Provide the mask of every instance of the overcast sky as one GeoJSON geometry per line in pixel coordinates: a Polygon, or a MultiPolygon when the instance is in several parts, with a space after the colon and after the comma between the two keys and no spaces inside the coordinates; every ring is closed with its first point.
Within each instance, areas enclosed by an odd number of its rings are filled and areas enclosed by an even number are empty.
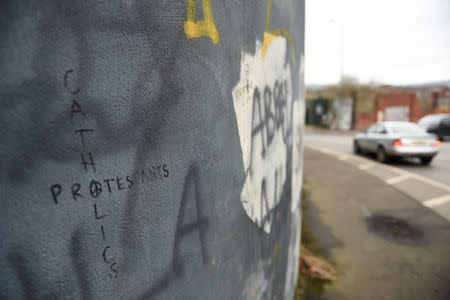
{"type": "Polygon", "coordinates": [[[342,60],[344,74],[356,77],[363,82],[373,80],[381,83],[396,84],[421,83],[435,81],[450,80],[450,0],[306,0],[305,80],[307,84],[325,84],[336,83],[340,78],[342,60]]]}

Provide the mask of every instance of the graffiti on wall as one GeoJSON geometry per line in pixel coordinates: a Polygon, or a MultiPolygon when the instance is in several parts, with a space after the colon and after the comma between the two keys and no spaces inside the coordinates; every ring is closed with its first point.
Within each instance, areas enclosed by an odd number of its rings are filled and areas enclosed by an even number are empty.
{"type": "MultiPolygon", "coordinates": [[[[209,37],[214,44],[219,43],[219,32],[215,23],[213,12],[210,0],[201,0],[204,19],[196,20],[196,0],[187,0],[186,13],[186,20],[184,24],[184,28],[185,34],[188,39],[196,39],[202,37],[202,36],[209,37]]],[[[284,27],[279,27],[272,30],[270,24],[272,5],[272,0],[267,0],[264,33],[262,46],[260,48],[262,58],[264,58],[270,45],[279,37],[284,37],[289,42],[291,49],[292,61],[295,67],[296,62],[294,41],[292,36],[288,29],[284,27]]],[[[291,15],[292,13],[292,0],[289,0],[289,9],[291,15]]],[[[292,17],[290,14],[290,24],[292,17]]]]}
{"type": "Polygon", "coordinates": [[[7,28],[0,34],[5,75],[1,79],[1,94],[6,103],[0,117],[3,138],[0,142],[2,200],[1,204],[0,235],[4,242],[0,248],[0,298],[92,298],[96,296],[109,299],[188,298],[290,298],[295,282],[297,261],[300,226],[298,206],[302,164],[302,97],[298,90],[302,88],[302,2],[274,0],[221,2],[208,0],[162,1],[83,2],[61,0],[60,6],[45,2],[26,6],[19,2],[6,0],[8,9],[0,12],[7,28]]]}
{"type": "MultiPolygon", "coordinates": [[[[266,15],[266,19],[265,26],[263,43],[261,49],[261,53],[263,58],[264,58],[271,43],[275,41],[278,37],[282,37],[286,38],[289,43],[291,47],[292,59],[293,64],[296,65],[295,52],[295,48],[293,38],[288,29],[284,27],[280,27],[272,30],[270,28],[270,20],[272,5],[272,0],[268,0],[267,2],[266,15]]],[[[289,10],[292,14],[292,1],[294,0],[289,0],[289,10]]],[[[291,20],[292,16],[290,15],[289,19],[291,20]]]]}
{"type": "MultiPolygon", "coordinates": [[[[292,143],[288,139],[288,131],[291,125],[291,115],[292,89],[290,65],[283,62],[286,55],[286,43],[284,39],[280,38],[274,41],[263,59],[261,52],[257,50],[255,55],[243,54],[240,80],[233,91],[233,99],[239,131],[245,175],[245,183],[241,193],[241,200],[249,217],[265,231],[270,232],[273,215],[272,211],[278,204],[286,178],[287,148],[292,143]]],[[[260,50],[260,43],[256,48],[260,50]]]]}
{"type": "MultiPolygon", "coordinates": [[[[257,43],[256,55],[243,54],[240,81],[233,90],[233,101],[236,112],[243,154],[246,179],[241,198],[244,207],[249,216],[266,232],[270,232],[271,222],[271,212],[279,200],[286,175],[286,153],[288,130],[292,124],[288,113],[294,108],[292,103],[290,66],[284,64],[284,58],[287,54],[285,43],[288,42],[291,48],[292,62],[295,67],[295,48],[292,36],[287,28],[283,27],[271,29],[271,21],[272,0],[268,0],[266,6],[265,26],[262,45],[257,43]],[[272,170],[268,172],[266,164],[271,165],[272,170]],[[251,141],[250,147],[246,141],[251,141]]],[[[215,24],[210,0],[202,0],[203,20],[195,21],[195,0],[187,0],[187,18],[185,24],[185,33],[188,39],[192,39],[207,35],[216,45],[219,41],[219,33],[215,24]]],[[[294,161],[298,166],[301,159],[301,153],[295,152],[294,161]]],[[[302,133],[302,128],[294,128],[294,133],[302,133]]],[[[289,11],[292,12],[292,0],[289,3],[289,11]]],[[[295,118],[301,118],[301,113],[295,113],[295,118]]],[[[295,183],[296,193],[301,184],[295,183]]],[[[295,147],[301,147],[301,140],[295,147]]],[[[296,172],[302,173],[301,169],[296,172]]]]}
{"type": "Polygon", "coordinates": [[[219,41],[219,32],[215,24],[213,12],[211,6],[210,0],[202,0],[202,8],[204,19],[196,20],[196,0],[187,0],[186,15],[186,20],[184,24],[184,28],[185,32],[187,38],[191,39],[195,39],[204,36],[209,37],[214,44],[217,44],[219,41]]]}

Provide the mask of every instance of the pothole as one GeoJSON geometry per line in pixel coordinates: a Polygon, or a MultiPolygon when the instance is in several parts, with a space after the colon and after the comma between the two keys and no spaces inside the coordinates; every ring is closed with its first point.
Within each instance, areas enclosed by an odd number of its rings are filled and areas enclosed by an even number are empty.
{"type": "Polygon", "coordinates": [[[398,243],[404,244],[413,245],[421,244],[425,242],[423,233],[420,229],[415,226],[411,224],[406,220],[399,218],[387,215],[378,215],[376,214],[368,217],[367,222],[369,231],[371,231],[380,236],[398,243]]]}

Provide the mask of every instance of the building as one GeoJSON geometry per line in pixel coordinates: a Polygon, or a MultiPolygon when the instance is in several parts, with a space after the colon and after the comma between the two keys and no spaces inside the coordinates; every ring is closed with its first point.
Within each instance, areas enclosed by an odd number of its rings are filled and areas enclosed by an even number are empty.
{"type": "Polygon", "coordinates": [[[374,111],[367,113],[359,113],[356,117],[356,129],[364,129],[368,127],[373,123],[378,121],[405,121],[416,122],[421,118],[429,114],[442,113],[450,113],[450,87],[434,87],[412,88],[396,88],[382,87],[382,91],[376,95],[375,100],[374,111]]]}

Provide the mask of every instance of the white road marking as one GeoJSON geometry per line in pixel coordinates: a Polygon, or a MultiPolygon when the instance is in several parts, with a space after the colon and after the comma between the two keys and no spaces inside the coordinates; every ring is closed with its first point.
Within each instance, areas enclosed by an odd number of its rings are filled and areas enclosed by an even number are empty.
{"type": "Polygon", "coordinates": [[[339,154],[338,159],[344,161],[342,160],[346,160],[350,158],[348,155],[342,154],[344,155],[340,155],[339,154]]]}
{"type": "Polygon", "coordinates": [[[425,177],[420,175],[418,175],[408,171],[402,170],[398,168],[390,166],[382,165],[385,169],[390,170],[399,174],[408,175],[412,178],[429,184],[439,188],[447,191],[450,192],[450,186],[436,181],[425,177]]]}
{"type": "Polygon", "coordinates": [[[429,199],[423,202],[423,206],[424,205],[428,207],[432,207],[444,204],[445,203],[450,202],[450,194],[448,194],[446,195],[429,199]]]}
{"type": "Polygon", "coordinates": [[[385,183],[391,185],[404,181],[410,178],[410,175],[408,174],[404,174],[402,175],[401,175],[389,178],[390,179],[385,180],[385,183]]]}
{"type": "Polygon", "coordinates": [[[371,168],[371,167],[375,166],[375,163],[370,162],[368,163],[362,164],[358,166],[359,169],[364,170],[371,168]]]}
{"type": "MultiPolygon", "coordinates": [[[[446,184],[438,182],[420,175],[418,175],[408,171],[402,170],[401,169],[376,162],[370,162],[366,164],[360,165],[359,166],[360,169],[364,170],[373,166],[376,165],[396,173],[400,175],[408,175],[412,178],[417,179],[415,180],[421,181],[436,187],[446,191],[450,193],[450,186],[446,184]]],[[[342,155],[342,153],[330,150],[320,147],[305,145],[307,147],[311,148],[311,149],[320,151],[331,155],[336,156],[342,155]]]]}

